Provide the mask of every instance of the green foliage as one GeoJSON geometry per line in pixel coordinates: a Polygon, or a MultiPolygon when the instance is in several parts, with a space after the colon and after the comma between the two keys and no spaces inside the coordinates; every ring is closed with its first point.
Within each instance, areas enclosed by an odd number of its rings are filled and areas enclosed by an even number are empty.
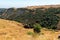
{"type": "Polygon", "coordinates": [[[51,7],[47,9],[46,12],[49,13],[56,14],[60,14],[60,8],[53,8],[51,7]]]}
{"type": "Polygon", "coordinates": [[[33,35],[33,32],[28,31],[30,32],[26,33],[29,35],[33,35]]]}
{"type": "MultiPolygon", "coordinates": [[[[60,8],[51,8],[53,7],[47,9],[41,8],[31,9],[33,10],[24,8],[19,8],[15,11],[14,12],[14,8],[9,8],[7,12],[4,14],[8,14],[6,15],[4,15],[1,17],[0,18],[3,18],[17,21],[22,23],[25,24],[29,25],[29,23],[32,27],[34,23],[35,24],[36,21],[39,21],[38,25],[39,24],[43,27],[50,29],[56,29],[58,23],[60,18],[59,19],[60,14],[59,16],[60,12],[60,8]],[[58,15],[57,16],[57,14],[58,14],[58,15]]],[[[35,29],[39,30],[41,28],[37,27],[35,29]]]]}
{"type": "Polygon", "coordinates": [[[57,25],[58,21],[59,21],[59,17],[55,15],[46,13],[47,14],[42,15],[42,17],[40,21],[40,24],[44,27],[48,28],[52,28],[57,25]]]}
{"type": "MultiPolygon", "coordinates": [[[[50,8],[43,10],[39,8],[35,9],[37,10],[32,10],[28,9],[30,10],[24,9],[21,10],[25,11],[24,14],[20,14],[19,16],[15,17],[15,19],[13,20],[20,22],[21,22],[28,25],[30,24],[31,25],[35,24],[35,21],[39,21],[39,24],[43,27],[50,29],[56,29],[57,26],[56,26],[58,23],[60,18],[58,18],[60,17],[56,15],[56,13],[60,13],[59,9],[60,10],[59,8],[50,8]],[[34,13],[36,14],[33,14],[34,13]]],[[[38,30],[38,27],[37,28],[38,30]]]]}
{"type": "Polygon", "coordinates": [[[34,26],[34,32],[36,33],[40,33],[41,31],[41,25],[37,23],[35,23],[34,26]]]}

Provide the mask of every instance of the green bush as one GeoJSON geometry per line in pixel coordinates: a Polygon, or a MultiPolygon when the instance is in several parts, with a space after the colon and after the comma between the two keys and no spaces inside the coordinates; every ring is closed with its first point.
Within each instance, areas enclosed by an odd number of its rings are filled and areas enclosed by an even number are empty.
{"type": "Polygon", "coordinates": [[[29,35],[33,35],[33,32],[28,31],[30,32],[26,33],[29,35]]]}
{"type": "Polygon", "coordinates": [[[40,33],[41,32],[41,28],[40,24],[36,23],[34,25],[34,32],[36,33],[40,33]]]}

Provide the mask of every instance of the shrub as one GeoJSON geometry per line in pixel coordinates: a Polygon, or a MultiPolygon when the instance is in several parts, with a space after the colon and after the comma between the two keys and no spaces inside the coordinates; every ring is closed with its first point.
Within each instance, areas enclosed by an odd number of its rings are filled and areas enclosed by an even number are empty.
{"type": "Polygon", "coordinates": [[[58,39],[60,39],[60,36],[58,36],[58,39]]]}
{"type": "Polygon", "coordinates": [[[29,28],[29,26],[28,25],[24,25],[24,28],[29,28]]]}
{"type": "Polygon", "coordinates": [[[28,31],[30,32],[26,33],[29,35],[33,35],[33,32],[28,31]]]}
{"type": "Polygon", "coordinates": [[[24,25],[24,28],[33,28],[33,24],[26,24],[28,25],[24,25]]]}
{"type": "Polygon", "coordinates": [[[40,33],[41,32],[41,28],[40,24],[36,23],[35,25],[34,23],[34,32],[36,33],[40,33]]]}

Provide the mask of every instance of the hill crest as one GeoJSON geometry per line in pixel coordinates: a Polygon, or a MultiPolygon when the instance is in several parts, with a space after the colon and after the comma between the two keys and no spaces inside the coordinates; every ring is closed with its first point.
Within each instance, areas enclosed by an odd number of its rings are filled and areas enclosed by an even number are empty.
{"type": "Polygon", "coordinates": [[[60,7],[60,3],[59,5],[48,5],[36,6],[27,6],[26,8],[30,9],[41,8],[48,8],[52,7],[56,8],[60,7]]]}

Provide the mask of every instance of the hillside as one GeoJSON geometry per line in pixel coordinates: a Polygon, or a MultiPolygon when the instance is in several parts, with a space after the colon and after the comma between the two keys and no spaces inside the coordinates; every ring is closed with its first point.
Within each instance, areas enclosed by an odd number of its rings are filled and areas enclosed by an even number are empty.
{"type": "Polygon", "coordinates": [[[0,40],[57,40],[58,36],[59,34],[60,36],[60,31],[56,31],[55,33],[55,31],[51,31],[47,29],[42,29],[41,31],[43,32],[40,32],[44,34],[40,34],[39,36],[34,35],[36,36],[35,38],[33,35],[29,35],[26,33],[30,32],[34,32],[33,31],[32,29],[26,29],[22,27],[24,26],[20,23],[13,21],[6,20],[2,19],[0,19],[0,40]]]}
{"type": "Polygon", "coordinates": [[[59,30],[60,28],[60,21],[59,23],[60,19],[60,5],[46,5],[42,6],[31,6],[24,8],[10,8],[6,9],[5,7],[5,9],[1,8],[0,11],[0,18],[3,19],[12,20],[22,23],[27,24],[30,25],[28,24],[32,25],[37,21],[39,21],[40,25],[44,27],[49,26],[54,26],[58,28],[59,30]]]}
{"type": "MultiPolygon", "coordinates": [[[[29,30],[27,30],[23,28],[23,25],[21,23],[15,22],[14,21],[3,20],[3,19],[0,19],[0,40],[27,40],[28,38],[26,34],[26,31],[29,31],[29,30]]],[[[31,31],[31,30],[30,31],[31,31]]]]}
{"type": "Polygon", "coordinates": [[[60,3],[59,5],[48,5],[36,6],[28,6],[25,8],[31,9],[42,8],[50,8],[51,7],[56,8],[60,7],[60,3]]]}
{"type": "MultiPolygon", "coordinates": [[[[52,9],[56,8],[56,9],[60,11],[59,8],[60,10],[60,5],[44,5],[42,6],[28,6],[24,8],[7,8],[9,9],[4,8],[0,8],[0,18],[7,19],[13,19],[14,21],[14,19],[22,14],[29,13],[35,13],[35,10],[39,9],[38,8],[44,11],[45,10],[49,8],[53,8],[50,10],[54,11],[52,9]],[[32,10],[31,11],[31,9],[32,9],[32,10]],[[14,17],[13,18],[13,16],[14,16],[14,17]]],[[[58,15],[60,15],[59,13],[58,15]]]]}

